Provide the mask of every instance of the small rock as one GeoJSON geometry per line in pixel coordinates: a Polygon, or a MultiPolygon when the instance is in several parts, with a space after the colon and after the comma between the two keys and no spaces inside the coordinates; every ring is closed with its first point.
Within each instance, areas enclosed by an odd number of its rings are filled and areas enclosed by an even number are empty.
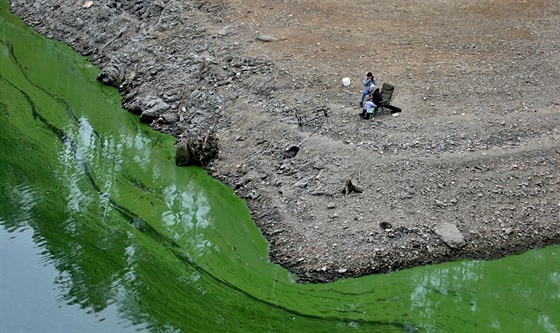
{"type": "Polygon", "coordinates": [[[218,35],[224,36],[236,34],[237,32],[237,30],[235,26],[231,25],[227,25],[219,31],[218,30],[218,35]]]}
{"type": "Polygon", "coordinates": [[[448,205],[445,202],[435,199],[435,202],[437,206],[441,207],[445,207],[448,205]]]}
{"type": "Polygon", "coordinates": [[[462,234],[454,224],[444,222],[438,225],[435,229],[435,233],[440,236],[444,243],[446,243],[449,247],[454,248],[459,248],[465,245],[465,241],[462,234]]]}
{"type": "Polygon", "coordinates": [[[309,185],[308,184],[307,180],[304,179],[299,181],[294,184],[294,187],[305,188],[309,185]]]}
{"type": "Polygon", "coordinates": [[[274,42],[278,39],[270,35],[259,35],[257,38],[257,40],[264,42],[274,42]]]}

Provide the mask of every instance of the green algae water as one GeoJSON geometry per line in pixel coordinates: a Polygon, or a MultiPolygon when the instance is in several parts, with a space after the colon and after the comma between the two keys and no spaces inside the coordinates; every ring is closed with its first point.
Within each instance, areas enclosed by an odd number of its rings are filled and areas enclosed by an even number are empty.
{"type": "Polygon", "coordinates": [[[254,224],[244,203],[229,189],[198,168],[179,168],[174,165],[174,138],[154,132],[138,122],[138,118],[121,109],[117,91],[96,82],[97,68],[62,44],[38,36],[10,13],[6,1],[0,0],[0,332],[540,332],[560,332],[560,247],[554,246],[494,261],[463,261],[317,285],[300,285],[286,270],[268,261],[267,244],[254,224]]]}

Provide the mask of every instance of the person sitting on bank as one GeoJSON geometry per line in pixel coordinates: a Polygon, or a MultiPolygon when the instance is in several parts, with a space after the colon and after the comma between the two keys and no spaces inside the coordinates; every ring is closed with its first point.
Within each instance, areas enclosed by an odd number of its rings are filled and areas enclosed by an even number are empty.
{"type": "Polygon", "coordinates": [[[371,100],[365,102],[364,108],[360,116],[364,119],[369,119],[373,114],[374,118],[376,113],[377,113],[377,109],[379,105],[380,105],[382,100],[382,96],[377,86],[373,84],[371,84],[368,89],[370,92],[371,100]]]}

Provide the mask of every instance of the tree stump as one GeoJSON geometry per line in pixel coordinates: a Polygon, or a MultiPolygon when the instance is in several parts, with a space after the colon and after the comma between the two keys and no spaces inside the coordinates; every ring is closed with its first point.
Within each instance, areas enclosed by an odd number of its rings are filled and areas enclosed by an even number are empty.
{"type": "Polygon", "coordinates": [[[352,192],[361,193],[363,192],[363,189],[354,185],[349,177],[345,182],[345,186],[343,190],[343,192],[346,196],[347,195],[352,192]]]}

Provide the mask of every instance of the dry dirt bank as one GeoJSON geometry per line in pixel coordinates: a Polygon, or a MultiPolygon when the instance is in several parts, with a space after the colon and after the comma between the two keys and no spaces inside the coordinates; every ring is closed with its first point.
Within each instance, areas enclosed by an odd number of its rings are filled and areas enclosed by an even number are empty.
{"type": "Polygon", "coordinates": [[[560,104],[558,76],[560,69],[560,9],[555,0],[526,1],[510,0],[484,1],[382,1],[365,7],[357,1],[163,1],[97,1],[89,2],[11,0],[13,11],[43,34],[65,41],[104,69],[100,79],[119,88],[124,98],[123,106],[136,113],[154,128],[181,137],[199,135],[215,123],[221,153],[207,169],[246,199],[256,222],[270,243],[271,258],[299,275],[302,281],[327,281],[461,258],[494,258],[540,246],[560,243],[560,104]],[[404,110],[397,117],[385,112],[368,122],[357,117],[360,82],[367,70],[397,87],[393,103],[404,110]],[[295,157],[287,158],[284,150],[308,137],[295,157]],[[362,189],[363,193],[342,193],[347,179],[362,189]],[[351,87],[341,86],[342,77],[351,77],[351,87]]]}

